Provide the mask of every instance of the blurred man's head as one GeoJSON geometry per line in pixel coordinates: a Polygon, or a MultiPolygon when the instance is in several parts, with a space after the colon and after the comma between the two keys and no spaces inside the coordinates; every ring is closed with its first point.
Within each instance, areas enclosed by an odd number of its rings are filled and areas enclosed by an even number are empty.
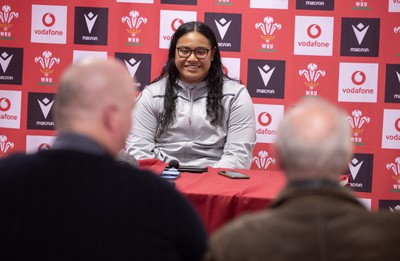
{"type": "Polygon", "coordinates": [[[339,174],[345,169],[352,154],[351,131],[347,119],[347,115],[337,107],[319,98],[305,98],[289,110],[284,117],[280,125],[277,136],[276,145],[278,155],[282,169],[286,172],[288,180],[307,179],[314,178],[337,179],[339,174]]]}
{"type": "Polygon", "coordinates": [[[115,156],[124,146],[125,140],[131,126],[131,114],[135,101],[135,94],[136,90],[133,82],[125,66],[121,63],[117,61],[100,59],[99,58],[87,57],[70,66],[62,75],[56,97],[55,106],[55,117],[56,127],[59,132],[73,132],[85,135],[94,139],[108,151],[111,155],[115,156]]]}

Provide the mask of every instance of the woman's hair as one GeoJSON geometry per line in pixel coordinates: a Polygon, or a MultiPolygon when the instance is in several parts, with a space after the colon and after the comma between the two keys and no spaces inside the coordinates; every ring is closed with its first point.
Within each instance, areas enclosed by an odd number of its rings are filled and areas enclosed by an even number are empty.
{"type": "Polygon", "coordinates": [[[176,46],[179,39],[186,34],[194,31],[199,33],[206,37],[209,40],[211,47],[214,51],[214,56],[206,79],[208,88],[206,111],[212,125],[216,128],[221,125],[224,117],[224,109],[221,104],[223,91],[222,91],[224,78],[232,79],[224,73],[217,41],[214,33],[210,27],[201,22],[192,21],[182,24],[174,33],[171,40],[167,61],[162,69],[161,74],[152,82],[156,82],[167,76],[168,78],[165,92],[164,105],[164,110],[160,120],[157,132],[157,136],[161,135],[167,128],[171,126],[175,119],[175,114],[177,94],[175,86],[179,78],[179,72],[175,65],[176,46]]]}

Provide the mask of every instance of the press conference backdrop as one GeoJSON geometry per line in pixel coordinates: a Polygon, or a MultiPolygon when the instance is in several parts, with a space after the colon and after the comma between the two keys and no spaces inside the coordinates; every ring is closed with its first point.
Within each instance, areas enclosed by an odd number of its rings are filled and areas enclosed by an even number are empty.
{"type": "Polygon", "coordinates": [[[78,1],[60,0],[2,0],[0,9],[0,157],[19,151],[31,153],[43,149],[50,149],[55,135],[52,113],[55,92],[61,73],[69,64],[86,55],[96,55],[107,59],[120,59],[125,63],[132,77],[136,77],[139,91],[159,74],[165,60],[171,36],[180,24],[194,20],[203,21],[211,27],[216,35],[223,59],[224,69],[231,77],[240,79],[247,87],[253,99],[257,122],[257,143],[253,155],[252,169],[263,169],[268,176],[268,170],[279,170],[272,145],[278,124],[286,109],[303,96],[321,96],[346,109],[356,151],[345,174],[345,181],[370,208],[394,211],[400,208],[400,0],[315,0],[311,1],[279,0],[85,0],[78,1]]]}

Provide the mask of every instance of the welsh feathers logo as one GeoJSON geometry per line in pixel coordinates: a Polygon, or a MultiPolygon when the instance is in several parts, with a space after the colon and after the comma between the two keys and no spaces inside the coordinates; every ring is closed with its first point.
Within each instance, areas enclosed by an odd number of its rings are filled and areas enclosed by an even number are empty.
{"type": "Polygon", "coordinates": [[[141,17],[138,11],[134,10],[130,11],[129,16],[125,16],[121,18],[122,23],[126,24],[128,28],[126,30],[129,35],[127,39],[126,45],[130,45],[141,46],[140,39],[138,36],[139,35],[141,31],[142,25],[147,23],[147,18],[145,17],[141,17]]]}
{"type": "Polygon", "coordinates": [[[263,170],[267,170],[268,168],[271,164],[275,164],[276,161],[275,158],[269,157],[268,151],[262,150],[260,152],[259,150],[258,156],[254,156],[252,160],[257,166],[258,169],[263,170]]]}
{"type": "Polygon", "coordinates": [[[400,156],[396,158],[395,157],[394,161],[386,164],[386,169],[391,171],[390,174],[391,174],[394,181],[392,192],[400,192],[400,156]]]}
{"type": "Polygon", "coordinates": [[[13,24],[11,23],[13,19],[17,19],[19,15],[18,12],[13,11],[11,10],[12,8],[8,5],[3,5],[1,10],[0,13],[0,27],[4,30],[0,31],[0,39],[5,40],[13,40],[12,35],[13,34],[9,31],[13,24]]]}
{"type": "Polygon", "coordinates": [[[7,136],[3,135],[0,135],[0,156],[4,156],[10,150],[14,148],[14,143],[8,140],[7,136]]]}
{"type": "Polygon", "coordinates": [[[313,88],[315,88],[319,85],[318,78],[323,77],[327,74],[324,70],[318,69],[318,65],[314,63],[310,63],[309,65],[308,63],[307,69],[303,69],[299,70],[299,74],[300,76],[304,76],[306,80],[304,83],[310,89],[306,91],[306,95],[316,96],[319,93],[313,88]]]}
{"type": "Polygon", "coordinates": [[[38,82],[39,85],[54,86],[55,84],[52,77],[51,76],[54,71],[54,70],[53,66],[60,63],[60,59],[58,57],[54,57],[51,51],[43,51],[42,56],[38,56],[34,58],[35,63],[39,64],[40,66],[40,72],[44,76],[40,78],[40,82],[38,82]]]}
{"type": "Polygon", "coordinates": [[[261,48],[257,51],[264,52],[275,52],[274,46],[272,42],[272,41],[275,37],[274,33],[275,33],[276,30],[281,30],[282,26],[280,23],[274,23],[274,18],[268,16],[264,18],[263,22],[256,23],[255,26],[256,29],[260,29],[262,33],[260,37],[264,41],[265,41],[262,45],[261,43],[261,48]]]}
{"type": "Polygon", "coordinates": [[[351,139],[356,145],[364,145],[361,135],[362,134],[364,130],[363,128],[364,124],[368,124],[370,122],[370,118],[363,115],[362,111],[358,110],[353,110],[352,115],[347,117],[349,123],[352,129],[352,133],[353,135],[351,139]]]}

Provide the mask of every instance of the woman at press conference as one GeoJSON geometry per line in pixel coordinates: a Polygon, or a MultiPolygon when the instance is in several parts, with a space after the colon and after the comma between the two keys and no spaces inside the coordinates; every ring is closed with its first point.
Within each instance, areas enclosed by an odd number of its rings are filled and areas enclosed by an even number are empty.
{"type": "Polygon", "coordinates": [[[215,35],[210,27],[203,23],[194,21],[182,24],[173,34],[168,54],[168,58],[160,74],[151,84],[144,88],[138,99],[133,115],[133,125],[126,143],[127,152],[139,159],[157,158],[165,162],[177,160],[181,166],[188,166],[224,168],[250,168],[253,150],[255,143],[255,118],[252,100],[245,86],[238,81],[231,78],[224,72],[220,53],[215,35]]]}

